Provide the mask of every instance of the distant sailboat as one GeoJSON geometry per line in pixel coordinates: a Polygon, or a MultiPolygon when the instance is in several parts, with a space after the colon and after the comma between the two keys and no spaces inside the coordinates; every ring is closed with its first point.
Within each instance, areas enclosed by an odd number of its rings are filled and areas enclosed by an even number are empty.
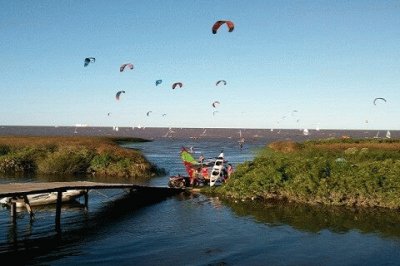
{"type": "Polygon", "coordinates": [[[391,134],[390,131],[387,131],[386,134],[386,138],[391,138],[391,134]]]}
{"type": "Polygon", "coordinates": [[[165,135],[162,136],[165,137],[173,137],[173,133],[174,135],[175,131],[173,131],[171,127],[170,127],[168,131],[167,131],[165,135]]]}
{"type": "Polygon", "coordinates": [[[168,137],[169,133],[169,131],[167,131],[163,136],[164,138],[168,137]]]}
{"type": "Polygon", "coordinates": [[[309,136],[309,132],[308,129],[304,129],[303,131],[303,135],[307,136],[308,134],[309,136]]]}
{"type": "Polygon", "coordinates": [[[239,132],[240,138],[238,142],[239,144],[240,149],[244,148],[243,147],[243,145],[245,141],[245,139],[242,135],[241,129],[239,132]]]}

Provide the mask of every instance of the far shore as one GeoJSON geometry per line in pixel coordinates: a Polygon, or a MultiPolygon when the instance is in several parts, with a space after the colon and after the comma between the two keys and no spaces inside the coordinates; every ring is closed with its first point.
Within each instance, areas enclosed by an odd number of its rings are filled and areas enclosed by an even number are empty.
{"type": "MultiPolygon", "coordinates": [[[[0,126],[0,136],[93,136],[116,137],[131,137],[151,140],[158,139],[189,139],[193,140],[202,139],[231,139],[236,142],[242,136],[247,141],[274,141],[283,140],[289,138],[296,141],[303,141],[313,139],[338,138],[345,137],[360,138],[384,138],[388,129],[328,129],[308,128],[308,135],[304,135],[303,128],[293,129],[265,128],[205,128],[157,127],[133,126],[135,127],[116,127],[84,126],[80,125],[78,126],[0,126]]],[[[392,138],[400,138],[400,130],[390,130],[392,138]]]]}

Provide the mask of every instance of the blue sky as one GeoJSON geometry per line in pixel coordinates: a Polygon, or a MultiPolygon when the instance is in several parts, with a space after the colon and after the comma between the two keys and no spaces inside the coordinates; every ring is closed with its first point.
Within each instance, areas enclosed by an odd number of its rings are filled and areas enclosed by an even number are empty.
{"type": "Polygon", "coordinates": [[[400,1],[218,1],[162,0],[124,1],[0,1],[0,125],[46,125],[72,126],[76,124],[95,126],[198,127],[270,128],[381,129],[400,130],[400,1]],[[216,34],[212,34],[211,28],[216,20],[232,20],[236,28],[230,33],[224,24],[216,34]],[[118,72],[122,63],[132,63],[135,69],[118,72]],[[95,57],[97,61],[84,68],[83,63],[86,57],[95,57]],[[172,90],[171,85],[175,82],[183,82],[183,88],[172,90]],[[125,90],[119,102],[115,98],[116,91],[125,90]],[[384,97],[388,102],[379,101],[375,106],[372,101],[377,97],[384,97]],[[227,81],[227,85],[214,86],[221,79],[227,81]],[[216,99],[221,103],[216,109],[211,106],[216,99]],[[163,79],[162,85],[154,86],[157,79],[163,79]]]}

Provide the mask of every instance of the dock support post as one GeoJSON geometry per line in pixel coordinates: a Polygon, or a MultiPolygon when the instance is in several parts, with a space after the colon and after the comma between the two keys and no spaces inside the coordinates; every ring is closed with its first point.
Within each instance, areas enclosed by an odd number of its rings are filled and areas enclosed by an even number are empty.
{"type": "Polygon", "coordinates": [[[86,190],[84,194],[84,199],[85,211],[88,211],[88,196],[89,198],[88,194],[88,190],[86,190]]]}
{"type": "Polygon", "coordinates": [[[55,223],[55,228],[56,232],[60,233],[61,231],[60,221],[61,215],[62,197],[62,191],[58,191],[57,194],[56,212],[55,223]]]}
{"type": "Polygon", "coordinates": [[[15,224],[16,224],[16,217],[17,215],[16,210],[17,206],[16,208],[16,203],[13,201],[11,201],[11,215],[12,223],[15,224]]]}
{"type": "Polygon", "coordinates": [[[34,216],[34,214],[30,205],[29,200],[27,196],[28,195],[24,195],[23,197],[25,205],[26,208],[30,215],[30,220],[32,223],[34,216]]]}

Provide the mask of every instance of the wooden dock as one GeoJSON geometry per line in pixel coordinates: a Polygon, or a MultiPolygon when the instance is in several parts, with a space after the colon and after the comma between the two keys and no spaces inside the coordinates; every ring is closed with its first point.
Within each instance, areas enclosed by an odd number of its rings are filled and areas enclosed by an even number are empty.
{"type": "MultiPolygon", "coordinates": [[[[123,189],[128,190],[132,193],[137,192],[167,197],[184,191],[184,189],[178,189],[166,187],[150,187],[131,184],[117,183],[102,183],[83,181],[78,181],[74,182],[55,182],[33,183],[18,183],[0,184],[0,198],[7,197],[11,197],[16,200],[24,199],[26,208],[30,214],[31,219],[33,219],[34,215],[32,208],[29,203],[27,195],[44,193],[57,192],[56,213],[55,224],[57,233],[61,231],[60,224],[62,200],[62,193],[71,190],[85,190],[84,196],[85,198],[85,209],[87,209],[88,203],[88,194],[89,190],[110,189],[123,189]]],[[[16,203],[12,201],[10,210],[13,223],[16,223],[16,203]]]]}

